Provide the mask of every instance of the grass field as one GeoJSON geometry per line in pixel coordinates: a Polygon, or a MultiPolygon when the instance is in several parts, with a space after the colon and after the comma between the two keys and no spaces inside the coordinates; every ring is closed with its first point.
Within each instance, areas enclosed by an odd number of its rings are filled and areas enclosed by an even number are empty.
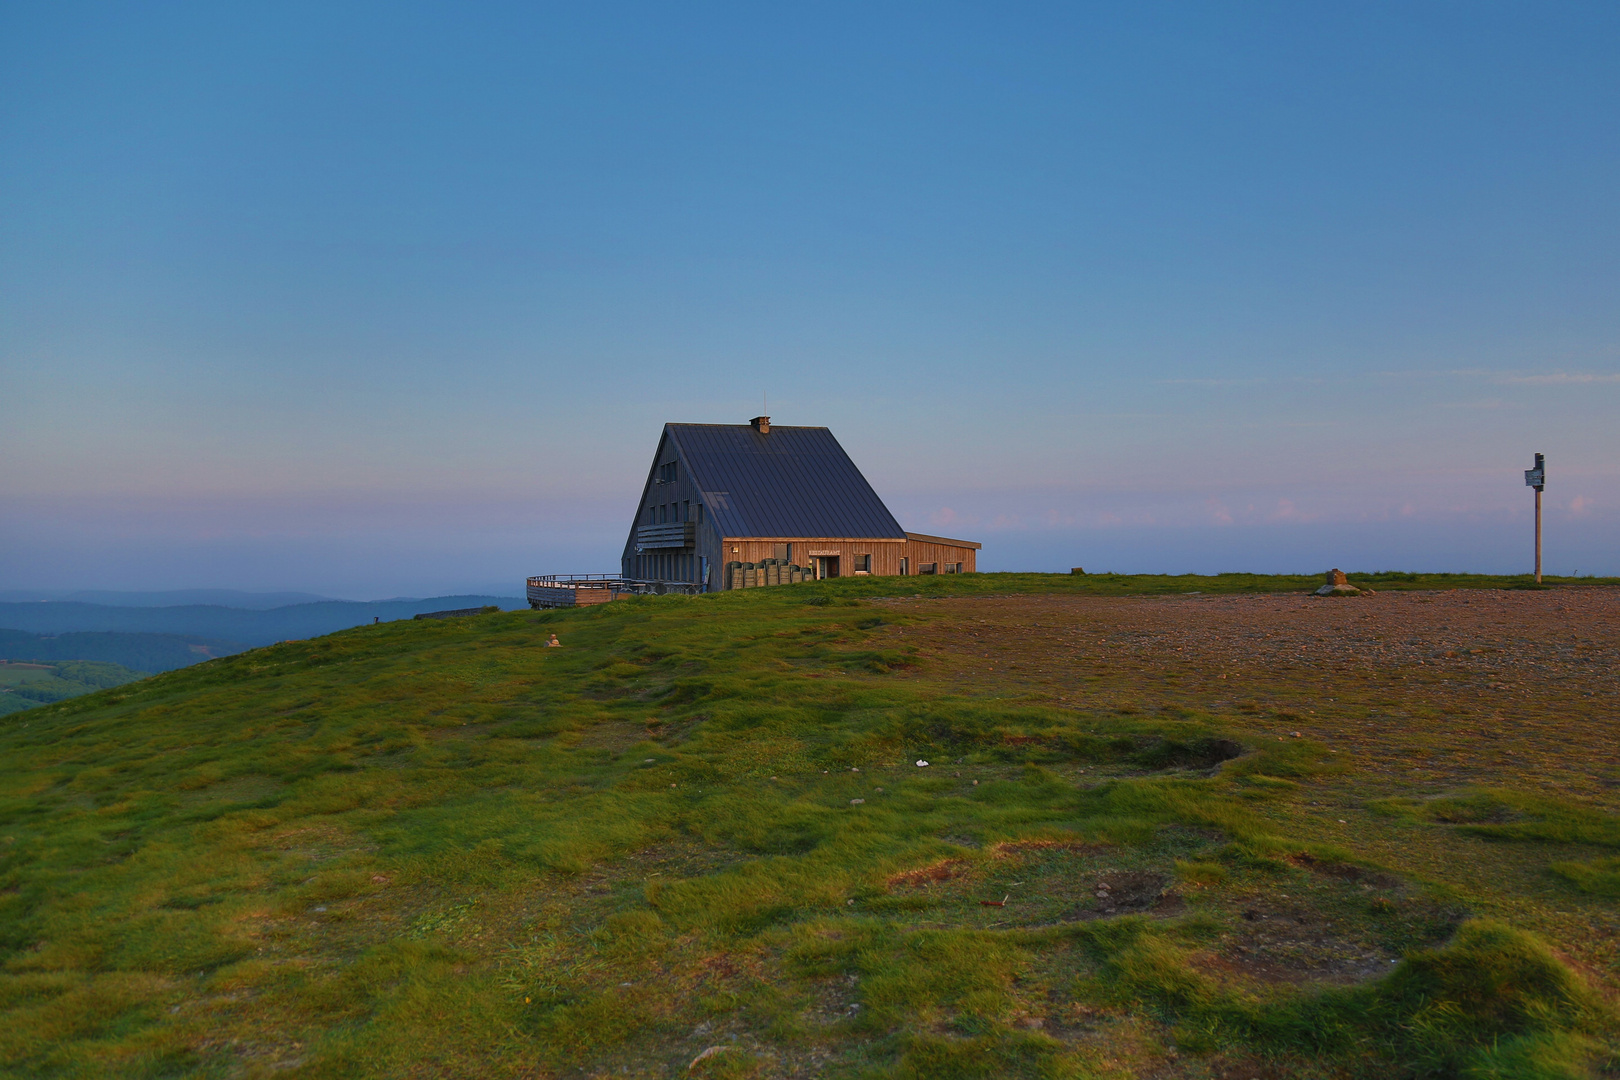
{"type": "MultiPolygon", "coordinates": [[[[1614,992],[1620,985],[1620,837],[1612,698],[1557,687],[1490,706],[1464,672],[1393,654],[1373,665],[1250,660],[1221,622],[1205,644],[1173,636],[1223,603],[1271,604],[1263,594],[1314,589],[1319,578],[989,575],[840,581],[709,596],[629,599],[587,610],[384,624],[257,650],[5,718],[0,729],[0,1058],[7,1075],[34,1077],[1226,1077],[1592,1077],[1620,1071],[1614,992]],[[1468,751],[1489,726],[1506,733],[1496,755],[1468,751]]],[[[1417,606],[1374,608],[1388,592],[1464,588],[1529,604],[1620,594],[1589,578],[1525,595],[1526,579],[1351,575],[1379,596],[1325,601],[1281,618],[1416,616],[1417,606]]],[[[1234,627],[1272,617],[1259,607],[1230,615],[1234,627]]]]}

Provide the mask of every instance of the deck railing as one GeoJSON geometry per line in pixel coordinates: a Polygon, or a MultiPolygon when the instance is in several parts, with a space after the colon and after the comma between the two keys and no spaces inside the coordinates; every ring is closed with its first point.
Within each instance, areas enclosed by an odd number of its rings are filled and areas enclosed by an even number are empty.
{"type": "Polygon", "coordinates": [[[529,586],[559,586],[566,587],[582,585],[586,586],[622,583],[625,579],[620,575],[564,574],[547,574],[528,577],[527,582],[529,586]]]}
{"type": "Polygon", "coordinates": [[[531,607],[562,607],[583,606],[607,601],[619,596],[630,595],[700,594],[705,590],[702,582],[626,578],[620,575],[549,574],[532,576],[527,579],[527,598],[531,607]]]}

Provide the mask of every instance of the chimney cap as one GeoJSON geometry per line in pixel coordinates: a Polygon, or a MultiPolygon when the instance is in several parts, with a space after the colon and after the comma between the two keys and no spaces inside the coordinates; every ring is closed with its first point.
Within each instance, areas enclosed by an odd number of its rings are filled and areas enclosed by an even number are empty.
{"type": "Polygon", "coordinates": [[[768,434],[770,430],[770,416],[755,416],[750,420],[750,424],[754,429],[762,434],[768,434]]]}

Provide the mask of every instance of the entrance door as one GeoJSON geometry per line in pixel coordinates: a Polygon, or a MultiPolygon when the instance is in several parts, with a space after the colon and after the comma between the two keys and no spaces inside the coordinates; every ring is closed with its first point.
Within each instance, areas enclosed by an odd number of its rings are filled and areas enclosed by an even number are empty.
{"type": "Polygon", "coordinates": [[[814,556],[815,576],[817,580],[839,577],[839,556],[814,556]]]}

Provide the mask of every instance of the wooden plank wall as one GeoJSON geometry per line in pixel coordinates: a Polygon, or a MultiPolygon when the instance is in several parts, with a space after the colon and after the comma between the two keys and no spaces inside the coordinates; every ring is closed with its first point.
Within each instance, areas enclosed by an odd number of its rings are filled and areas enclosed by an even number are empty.
{"type": "Polygon", "coordinates": [[[608,602],[624,594],[614,589],[605,588],[547,587],[528,586],[527,595],[531,607],[542,607],[557,608],[593,605],[608,602]]]}
{"type": "Polygon", "coordinates": [[[961,564],[960,573],[976,573],[976,562],[977,548],[946,544],[935,541],[911,539],[906,542],[910,574],[922,573],[920,568],[928,564],[936,564],[940,573],[945,573],[948,565],[961,564]]]}
{"type": "MultiPolygon", "coordinates": [[[[720,568],[732,562],[757,563],[780,557],[779,545],[786,543],[793,545],[787,562],[807,568],[813,566],[815,555],[836,555],[839,559],[839,576],[853,576],[854,555],[871,554],[872,576],[891,576],[900,574],[902,557],[908,561],[908,574],[918,574],[924,565],[935,564],[939,573],[947,573],[947,567],[960,564],[962,573],[976,572],[976,548],[945,544],[934,541],[873,539],[824,538],[726,538],[721,545],[720,568]]],[[[729,577],[722,584],[723,589],[733,587],[729,577]]]]}

